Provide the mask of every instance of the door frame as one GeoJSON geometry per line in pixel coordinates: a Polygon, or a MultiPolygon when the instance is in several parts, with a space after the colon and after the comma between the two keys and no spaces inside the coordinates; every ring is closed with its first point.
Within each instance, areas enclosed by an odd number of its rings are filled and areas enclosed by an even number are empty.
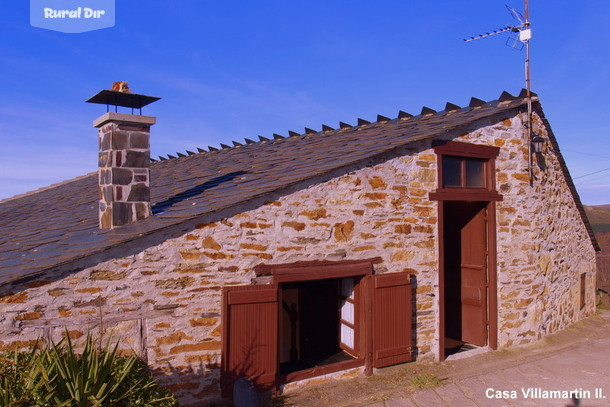
{"type": "MultiPolygon", "coordinates": [[[[487,301],[487,342],[489,347],[494,350],[497,349],[498,318],[497,295],[497,251],[496,228],[496,204],[493,200],[485,204],[487,215],[487,280],[488,284],[487,301]]],[[[445,354],[445,260],[444,256],[445,240],[444,233],[445,219],[444,201],[438,201],[439,269],[439,337],[439,361],[444,361],[446,357],[445,354]]]]}
{"type": "Polygon", "coordinates": [[[437,220],[439,260],[438,267],[438,282],[439,294],[438,298],[439,314],[438,327],[439,337],[438,360],[445,361],[445,268],[444,249],[445,245],[444,232],[445,218],[443,201],[476,201],[486,203],[487,217],[487,250],[488,254],[487,275],[488,286],[487,305],[488,317],[487,342],[489,347],[493,350],[497,349],[498,331],[497,267],[496,203],[503,200],[503,196],[496,191],[495,160],[500,152],[500,147],[443,140],[433,141],[433,148],[437,158],[437,189],[429,194],[429,199],[437,202],[437,220]],[[484,159],[485,183],[484,188],[444,187],[443,178],[443,155],[455,156],[466,158],[484,159]]]}
{"type": "Polygon", "coordinates": [[[327,279],[337,279],[349,277],[361,277],[358,290],[361,299],[360,310],[360,317],[355,321],[358,328],[359,339],[360,344],[357,358],[350,360],[302,370],[290,373],[284,376],[278,376],[278,384],[301,380],[356,367],[364,366],[365,375],[370,376],[373,370],[372,349],[372,331],[370,327],[372,323],[372,300],[369,293],[372,289],[372,285],[368,277],[373,275],[373,265],[383,262],[381,256],[358,260],[330,261],[302,261],[285,264],[260,264],[254,267],[257,278],[267,279],[272,284],[282,285],[282,283],[315,281],[327,279]]]}

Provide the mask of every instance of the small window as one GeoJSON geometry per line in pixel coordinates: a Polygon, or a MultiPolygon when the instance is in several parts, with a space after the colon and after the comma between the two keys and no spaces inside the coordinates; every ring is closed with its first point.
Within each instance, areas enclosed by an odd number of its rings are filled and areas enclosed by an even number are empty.
{"type": "Polygon", "coordinates": [[[586,273],[582,273],[580,277],[580,309],[582,309],[585,307],[585,303],[586,295],[585,297],[586,291],[586,273]]]}
{"type": "Polygon", "coordinates": [[[476,158],[443,155],[442,160],[442,181],[443,187],[481,188],[486,188],[485,177],[485,165],[488,160],[476,158]]]}

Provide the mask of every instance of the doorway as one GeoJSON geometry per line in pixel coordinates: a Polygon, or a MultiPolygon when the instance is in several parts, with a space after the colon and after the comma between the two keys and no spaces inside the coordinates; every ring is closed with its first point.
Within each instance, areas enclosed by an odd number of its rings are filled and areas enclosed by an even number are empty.
{"type": "Polygon", "coordinates": [[[443,303],[444,325],[444,357],[457,353],[488,345],[489,309],[489,279],[488,252],[489,242],[488,235],[487,202],[444,201],[443,206],[443,277],[444,299],[443,303]]]}

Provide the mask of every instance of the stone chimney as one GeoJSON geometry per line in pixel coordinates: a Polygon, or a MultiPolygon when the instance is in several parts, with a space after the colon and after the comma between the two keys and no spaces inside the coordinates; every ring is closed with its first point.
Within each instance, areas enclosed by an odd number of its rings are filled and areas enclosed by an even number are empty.
{"type": "Polygon", "coordinates": [[[100,91],[85,102],[106,105],[106,113],[93,122],[94,127],[98,128],[99,150],[99,168],[98,172],[99,186],[99,226],[103,229],[111,229],[138,221],[151,215],[150,190],[150,127],[156,123],[156,118],[142,115],[142,107],[159,100],[161,98],[132,93],[126,81],[113,82],[112,89],[100,91]],[[117,112],[119,106],[131,109],[131,114],[117,112]],[[109,112],[111,104],[116,112],[109,112]],[[134,109],[139,109],[139,115],[134,114],[134,109]]]}
{"type": "Polygon", "coordinates": [[[99,222],[100,228],[111,229],[143,219],[151,215],[150,192],[150,128],[156,121],[155,117],[109,112],[94,120],[94,126],[98,128],[99,144],[99,222]]]}

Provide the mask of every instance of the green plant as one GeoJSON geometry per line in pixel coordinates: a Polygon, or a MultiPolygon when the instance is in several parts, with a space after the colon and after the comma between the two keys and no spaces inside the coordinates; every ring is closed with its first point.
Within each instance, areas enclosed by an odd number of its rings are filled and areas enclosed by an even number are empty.
{"type": "Polygon", "coordinates": [[[117,354],[118,344],[111,346],[110,338],[104,348],[96,347],[93,339],[88,334],[82,354],[76,352],[67,333],[65,338],[45,349],[34,349],[29,352],[11,352],[0,355],[0,407],[52,407],[143,406],[171,407],[176,405],[176,399],[171,393],[157,384],[152,377],[145,363],[135,356],[121,356],[117,354]]]}
{"type": "Polygon", "coordinates": [[[91,336],[87,336],[82,354],[76,353],[66,331],[66,336],[57,344],[53,343],[50,348],[41,351],[36,359],[37,372],[54,406],[96,407],[103,405],[111,405],[128,396],[133,389],[129,389],[123,396],[115,400],[110,400],[110,395],[114,393],[129,372],[135,362],[135,357],[119,360],[117,356],[118,342],[112,349],[109,340],[104,349],[97,348],[91,336]]]}
{"type": "Polygon", "coordinates": [[[427,373],[425,374],[421,374],[413,378],[410,382],[411,386],[419,390],[432,388],[440,386],[444,384],[444,381],[433,374],[427,373]]]}
{"type": "Polygon", "coordinates": [[[156,383],[153,378],[146,363],[141,359],[137,358],[125,379],[121,383],[110,398],[116,398],[133,388],[137,389],[116,405],[123,406],[144,406],[173,407],[177,405],[176,398],[170,391],[156,383]]]}
{"type": "Polygon", "coordinates": [[[16,350],[11,352],[6,352],[0,356],[0,406],[21,407],[28,407],[36,404],[40,404],[44,405],[48,400],[42,396],[38,397],[38,395],[43,382],[36,380],[37,368],[33,362],[36,357],[36,346],[29,352],[20,352],[16,350]],[[39,403],[35,403],[38,398],[39,403]]]}

